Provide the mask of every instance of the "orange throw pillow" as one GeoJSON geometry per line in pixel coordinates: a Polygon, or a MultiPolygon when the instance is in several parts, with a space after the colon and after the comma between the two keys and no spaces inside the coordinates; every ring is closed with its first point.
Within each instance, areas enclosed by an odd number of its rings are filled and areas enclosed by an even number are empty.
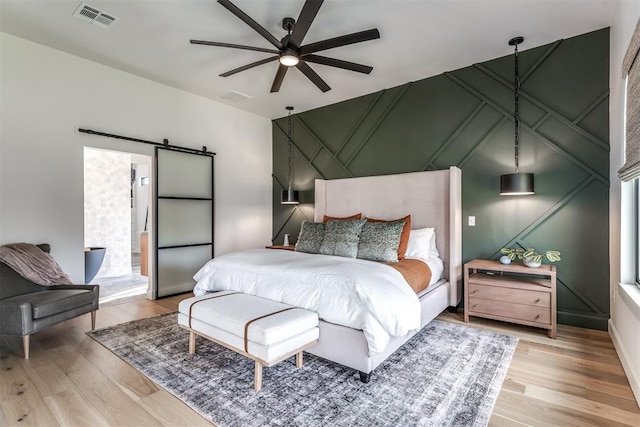
{"type": "Polygon", "coordinates": [[[358,213],[347,217],[333,217],[325,215],[324,214],[322,223],[323,222],[325,223],[331,220],[344,220],[361,219],[362,215],[361,213],[358,213]]]}
{"type": "Polygon", "coordinates": [[[411,215],[404,216],[406,217],[393,220],[382,220],[370,218],[366,218],[367,221],[374,222],[388,222],[405,221],[402,232],[400,242],[398,248],[398,260],[404,259],[408,244],[411,227],[411,215]]]}

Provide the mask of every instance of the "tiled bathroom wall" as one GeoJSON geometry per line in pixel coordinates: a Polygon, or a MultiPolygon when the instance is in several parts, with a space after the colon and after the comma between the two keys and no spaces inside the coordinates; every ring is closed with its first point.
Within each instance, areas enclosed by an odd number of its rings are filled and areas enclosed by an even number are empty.
{"type": "Polygon", "coordinates": [[[84,149],[84,192],[85,196],[84,205],[85,212],[84,237],[85,247],[106,247],[106,254],[102,265],[95,278],[110,277],[131,274],[132,265],[131,260],[131,155],[125,153],[89,148],[84,149]]]}

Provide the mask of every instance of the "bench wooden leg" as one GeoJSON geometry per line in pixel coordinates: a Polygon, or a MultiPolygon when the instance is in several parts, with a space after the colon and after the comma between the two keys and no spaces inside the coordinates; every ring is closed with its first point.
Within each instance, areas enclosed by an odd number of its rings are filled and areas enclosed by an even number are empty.
{"type": "Polygon", "coordinates": [[[302,351],[296,354],[296,366],[297,368],[301,368],[303,365],[303,353],[302,351]]]}
{"type": "Polygon", "coordinates": [[[262,365],[259,361],[255,361],[255,374],[254,387],[255,391],[259,391],[261,390],[262,382],[262,365]]]}
{"type": "Polygon", "coordinates": [[[22,337],[23,339],[23,347],[24,357],[25,359],[29,359],[30,338],[30,335],[27,335],[22,337]]]}
{"type": "Polygon", "coordinates": [[[91,330],[93,330],[95,329],[96,315],[96,311],[92,311],[91,314],[91,330]]]}
{"type": "Polygon", "coordinates": [[[196,343],[196,334],[192,331],[190,331],[189,334],[189,354],[193,354],[195,353],[196,343]]]}

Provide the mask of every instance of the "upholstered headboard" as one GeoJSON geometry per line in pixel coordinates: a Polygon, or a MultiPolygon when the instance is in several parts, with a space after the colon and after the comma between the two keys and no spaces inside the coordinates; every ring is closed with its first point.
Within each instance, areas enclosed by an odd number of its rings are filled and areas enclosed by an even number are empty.
{"type": "Polygon", "coordinates": [[[324,215],[335,216],[347,216],[360,212],[366,216],[379,219],[396,219],[411,214],[411,228],[435,227],[437,246],[445,266],[444,274],[450,281],[450,305],[456,306],[462,297],[462,221],[461,198],[461,169],[454,167],[444,170],[330,180],[315,180],[315,221],[322,221],[324,215]]]}

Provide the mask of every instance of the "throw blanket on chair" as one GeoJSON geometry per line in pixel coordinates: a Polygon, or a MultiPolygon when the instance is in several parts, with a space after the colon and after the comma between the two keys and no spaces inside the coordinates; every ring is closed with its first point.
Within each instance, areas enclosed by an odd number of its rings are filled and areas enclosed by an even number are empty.
{"type": "Polygon", "coordinates": [[[61,268],[51,255],[43,251],[35,245],[26,243],[16,243],[0,246],[0,260],[6,264],[22,276],[27,279],[37,284],[46,286],[72,283],[69,277],[63,272],[61,268]]]}

